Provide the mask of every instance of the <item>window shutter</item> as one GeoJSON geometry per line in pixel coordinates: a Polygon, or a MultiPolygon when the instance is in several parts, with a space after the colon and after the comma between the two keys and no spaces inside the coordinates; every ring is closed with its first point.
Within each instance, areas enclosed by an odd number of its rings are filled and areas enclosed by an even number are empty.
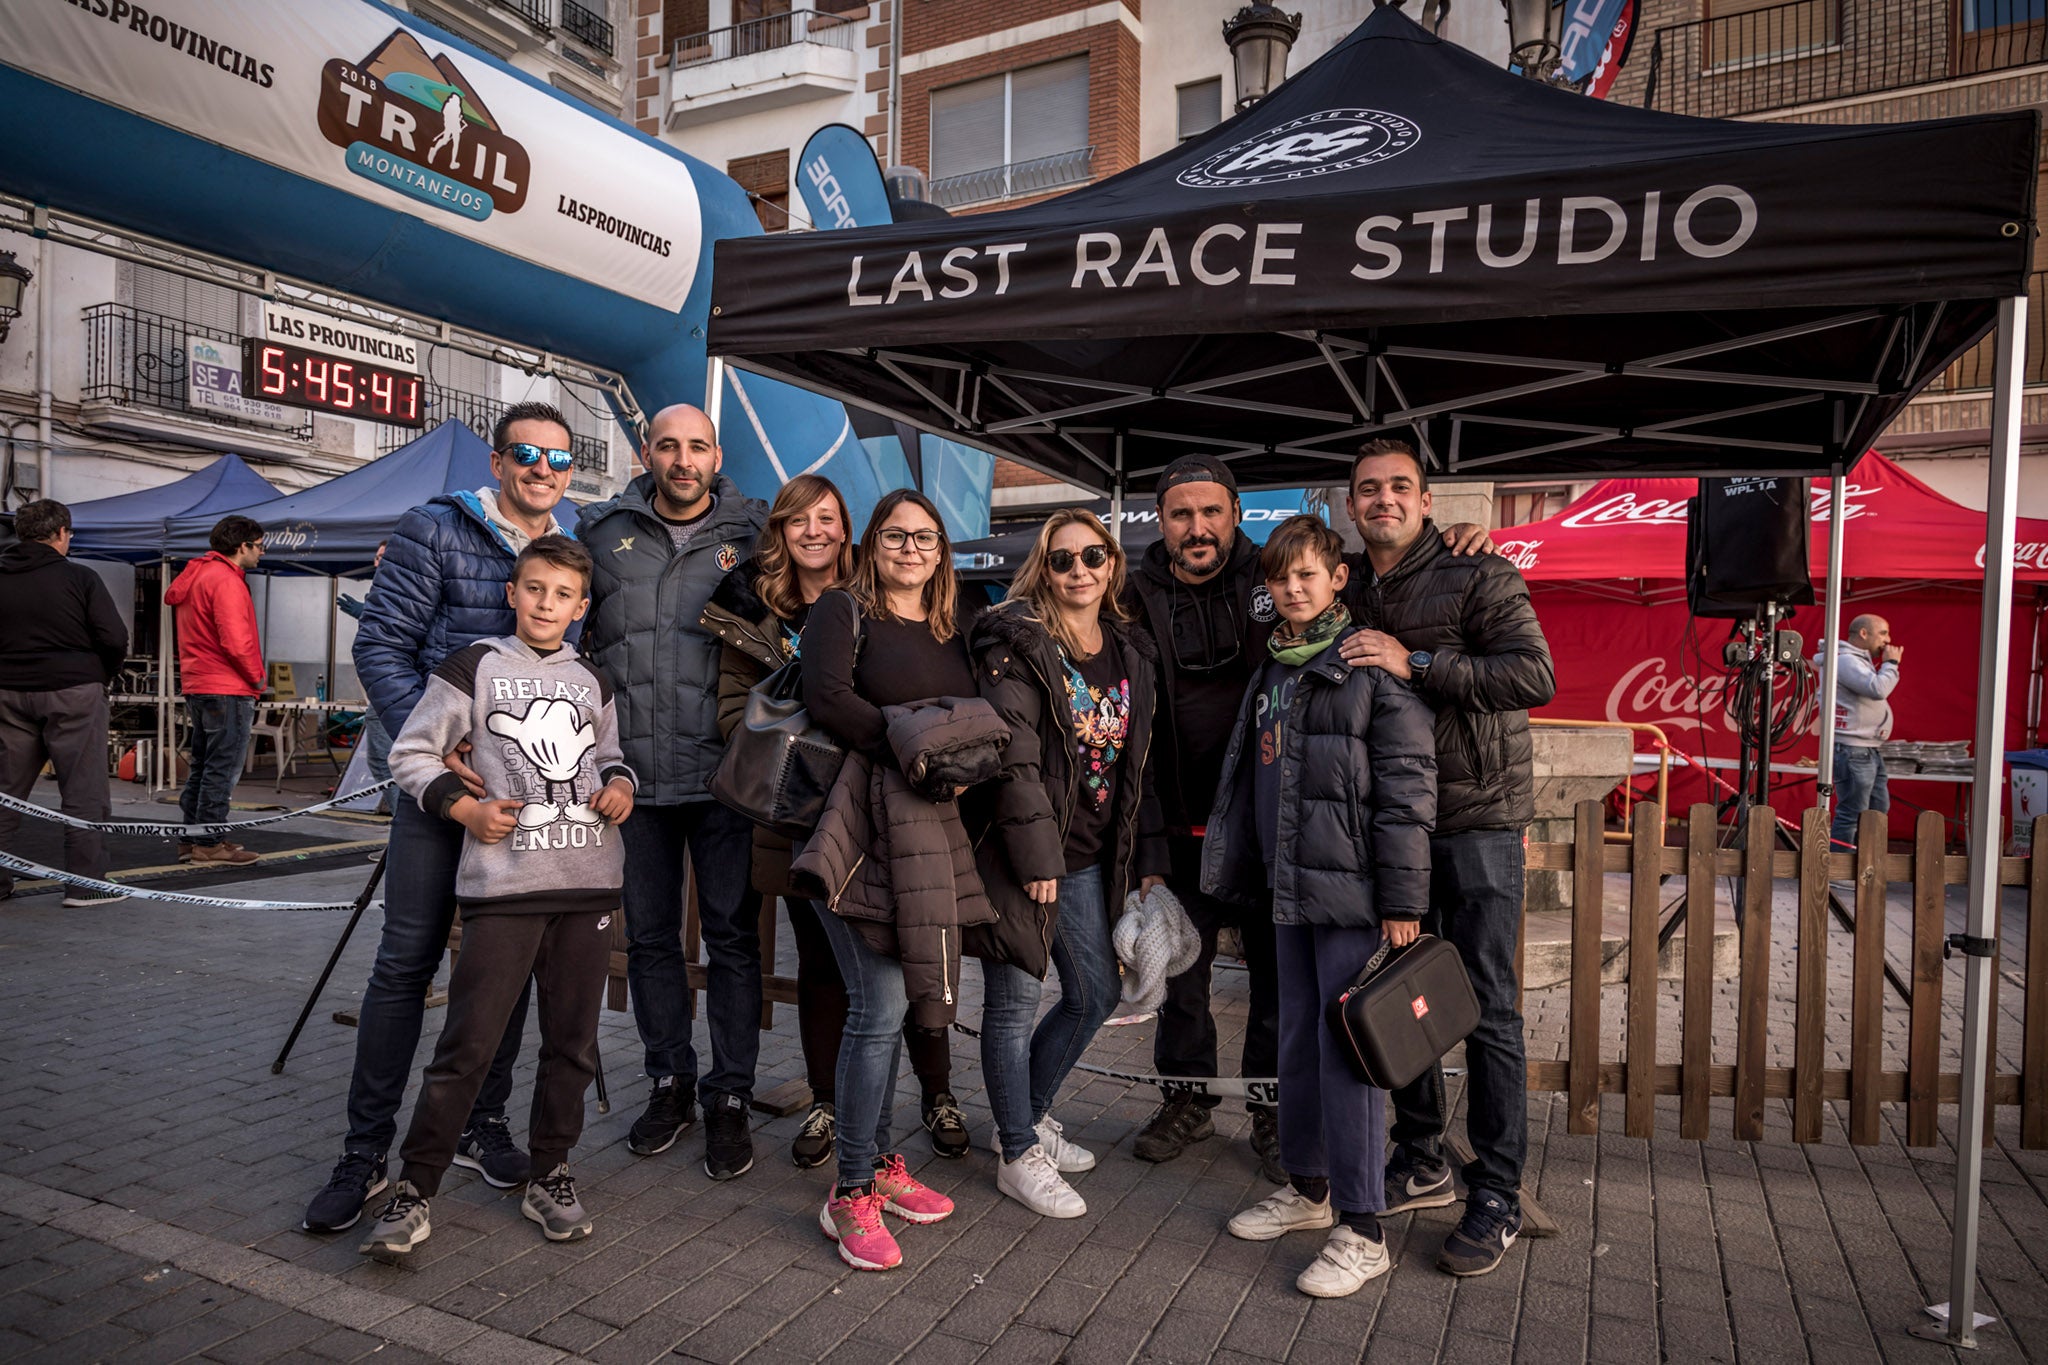
{"type": "Polygon", "coordinates": [[[932,92],[931,99],[931,175],[934,180],[1005,165],[1004,76],[997,76],[932,92]]]}
{"type": "Polygon", "coordinates": [[[1011,163],[1020,163],[1088,146],[1088,59],[1086,55],[1018,70],[1011,75],[1011,163]]]}
{"type": "Polygon", "coordinates": [[[1199,135],[1216,126],[1221,120],[1221,78],[1211,78],[1177,87],[1177,138],[1182,141],[1199,135]]]}

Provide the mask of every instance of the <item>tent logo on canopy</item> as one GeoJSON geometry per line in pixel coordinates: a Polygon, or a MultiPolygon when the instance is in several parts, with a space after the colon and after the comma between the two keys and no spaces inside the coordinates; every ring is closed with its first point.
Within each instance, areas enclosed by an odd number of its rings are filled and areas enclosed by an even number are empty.
{"type": "Polygon", "coordinates": [[[318,526],[310,522],[292,522],[273,530],[266,530],[264,539],[266,547],[272,550],[303,551],[318,543],[318,526]]]}
{"type": "Polygon", "coordinates": [[[1418,125],[1403,117],[1377,110],[1351,108],[1327,110],[1295,118],[1225,149],[1178,173],[1179,184],[1196,188],[1234,188],[1336,173],[1389,159],[1415,147],[1422,137],[1418,125]]]}

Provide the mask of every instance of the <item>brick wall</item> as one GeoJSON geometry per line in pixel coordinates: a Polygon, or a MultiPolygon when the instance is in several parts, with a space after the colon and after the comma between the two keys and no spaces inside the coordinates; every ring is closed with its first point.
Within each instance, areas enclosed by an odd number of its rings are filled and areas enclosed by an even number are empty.
{"type": "Polygon", "coordinates": [[[634,0],[632,30],[634,34],[627,105],[627,118],[643,132],[659,135],[661,123],[659,71],[665,66],[664,0],[634,0]]]}

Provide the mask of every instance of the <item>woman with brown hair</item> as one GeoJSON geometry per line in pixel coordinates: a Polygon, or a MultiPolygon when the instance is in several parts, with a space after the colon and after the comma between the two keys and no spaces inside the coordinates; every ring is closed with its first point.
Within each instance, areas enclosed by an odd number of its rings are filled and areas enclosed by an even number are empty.
{"type": "MultiPolygon", "coordinates": [[[[729,737],[744,715],[749,691],[769,673],[800,656],[804,625],[818,597],[852,578],[855,559],[846,502],[834,484],[822,475],[800,474],[784,485],[773,503],[753,557],[732,570],[714,591],[700,623],[722,641],[718,719],[722,735],[729,737]]],[[[792,1144],[791,1159],[798,1168],[816,1167],[832,1157],[835,1137],[836,1066],[848,1008],[846,987],[818,916],[829,912],[797,892],[790,879],[791,841],[759,825],[753,835],[752,886],[764,896],[783,898],[797,951],[799,1035],[813,1103],[792,1144]]],[[[912,1027],[905,1032],[906,1049],[925,1096],[925,1121],[937,1155],[962,1156],[972,1141],[950,1089],[950,1052],[944,1034],[912,1027]]]]}
{"type": "Polygon", "coordinates": [[[1066,1139],[1049,1107],[1119,997],[1121,984],[1110,930],[1129,892],[1161,884],[1167,865],[1163,822],[1153,794],[1149,752],[1156,701],[1156,651],[1148,635],[1131,623],[1121,602],[1125,556],[1097,518],[1085,509],[1066,509],[1048,519],[1001,605],[978,618],[971,643],[980,691],[1012,729],[1009,761],[995,789],[995,837],[980,844],[983,880],[1000,914],[985,943],[970,940],[970,950],[984,957],[983,1061],[1002,1159],[997,1188],[1035,1211],[1053,1217],[1080,1217],[1086,1204],[1063,1177],[1095,1166],[1094,1155],[1066,1139]],[[1047,968],[1058,971],[1061,1001],[1032,1029],[1047,968]]]}

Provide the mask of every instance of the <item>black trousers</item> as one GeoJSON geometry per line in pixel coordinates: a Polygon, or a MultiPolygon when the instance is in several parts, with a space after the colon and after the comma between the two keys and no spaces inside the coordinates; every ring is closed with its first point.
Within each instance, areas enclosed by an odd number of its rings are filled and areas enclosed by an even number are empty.
{"type": "MultiPolygon", "coordinates": [[[[1210,1003],[1211,974],[1220,929],[1228,925],[1240,930],[1250,979],[1250,1004],[1239,1075],[1271,1079],[1278,1074],[1278,989],[1274,929],[1268,906],[1239,907],[1206,896],[1199,891],[1200,839],[1176,835],[1169,840],[1170,863],[1169,886],[1184,905],[1201,938],[1201,954],[1188,970],[1169,979],[1159,1012],[1155,1046],[1155,1069],[1164,1076],[1214,1077],[1219,1075],[1218,1034],[1210,1003]]],[[[1196,1102],[1212,1109],[1221,1102],[1217,1097],[1197,1096],[1196,1102]]],[[[1247,1108],[1273,1107],[1247,1102],[1247,1108]]]]}

